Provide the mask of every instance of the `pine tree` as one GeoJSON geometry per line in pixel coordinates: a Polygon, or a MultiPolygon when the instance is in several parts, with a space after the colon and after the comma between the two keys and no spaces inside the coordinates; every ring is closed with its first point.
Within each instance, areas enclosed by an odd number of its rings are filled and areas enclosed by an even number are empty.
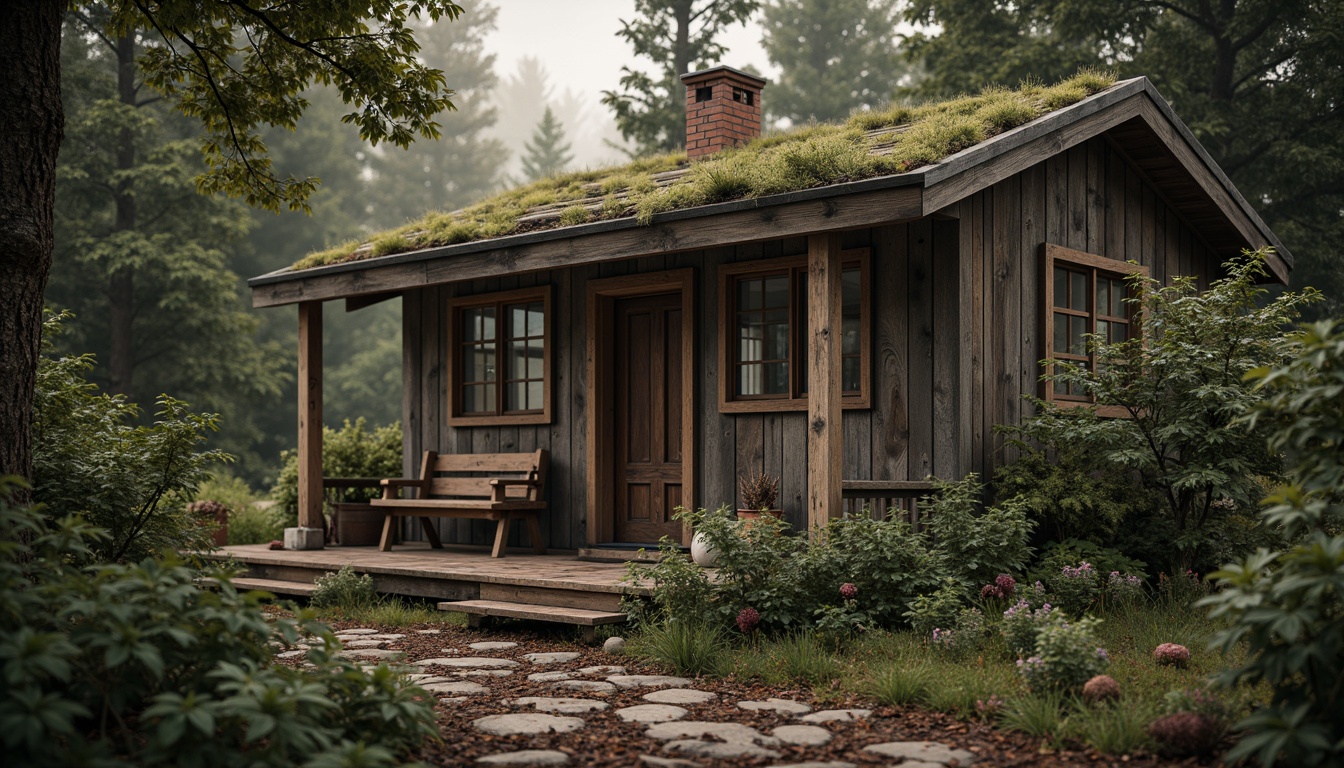
{"type": "Polygon", "coordinates": [[[727,50],[715,39],[725,28],[735,23],[744,23],[759,6],[759,0],[636,0],[636,20],[622,20],[623,29],[616,34],[630,43],[636,56],[649,59],[657,69],[656,76],[622,66],[621,92],[603,91],[603,103],[612,109],[623,137],[636,143],[636,155],[673,151],[683,146],[685,138],[685,91],[679,76],[688,72],[692,63],[703,66],[718,60],[727,50]]]}
{"type": "Polygon", "coordinates": [[[846,118],[855,108],[872,107],[889,98],[909,69],[897,52],[895,28],[898,17],[898,0],[777,0],[764,7],[764,36],[762,42],[770,61],[783,69],[779,81],[771,86],[764,104],[770,116],[798,123],[810,119],[825,122],[846,118]]]}
{"type": "Polygon", "coordinates": [[[542,120],[538,123],[531,140],[525,146],[527,152],[522,161],[523,170],[528,180],[532,181],[556,175],[564,170],[573,160],[570,144],[565,141],[564,128],[548,105],[545,110],[542,120]]]}

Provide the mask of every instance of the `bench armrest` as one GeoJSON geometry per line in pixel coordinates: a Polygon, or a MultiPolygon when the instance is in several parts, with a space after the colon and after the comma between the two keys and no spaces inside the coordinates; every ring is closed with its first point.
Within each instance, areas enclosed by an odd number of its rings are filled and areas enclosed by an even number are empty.
{"type": "Polygon", "coordinates": [[[511,486],[515,486],[536,488],[540,488],[540,483],[533,479],[508,479],[497,478],[488,480],[492,490],[492,501],[497,502],[506,502],[507,488],[511,486]]]}
{"type": "Polygon", "coordinates": [[[383,479],[379,482],[383,489],[382,499],[395,499],[400,497],[399,488],[422,488],[425,481],[418,479],[383,479]]]}

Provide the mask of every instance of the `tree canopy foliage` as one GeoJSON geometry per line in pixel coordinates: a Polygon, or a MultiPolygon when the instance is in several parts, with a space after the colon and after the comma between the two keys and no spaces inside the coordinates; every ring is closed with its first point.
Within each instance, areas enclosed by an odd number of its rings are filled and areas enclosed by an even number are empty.
{"type": "Polygon", "coordinates": [[[563,172],[573,160],[573,155],[570,151],[570,144],[566,141],[564,127],[556,117],[552,109],[547,107],[533,134],[532,140],[525,145],[527,152],[522,161],[524,172],[530,182],[563,172]]]}
{"type": "Polygon", "coordinates": [[[694,63],[698,68],[719,59],[727,49],[717,39],[722,31],[733,24],[744,22],[759,6],[758,0],[635,0],[635,19],[622,20],[622,29],[617,34],[630,44],[636,57],[649,60],[655,74],[626,66],[622,67],[620,91],[603,91],[603,103],[612,108],[623,138],[635,142],[637,155],[673,151],[683,146],[685,139],[685,89],[680,80],[694,63]]]}

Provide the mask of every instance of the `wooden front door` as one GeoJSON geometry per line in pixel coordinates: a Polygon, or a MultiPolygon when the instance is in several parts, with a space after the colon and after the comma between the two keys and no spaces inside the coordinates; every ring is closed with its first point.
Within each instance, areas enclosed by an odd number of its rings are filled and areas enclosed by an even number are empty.
{"type": "Polygon", "coordinates": [[[683,471],[683,370],[682,321],[682,300],[679,292],[616,300],[614,309],[615,329],[614,367],[615,401],[614,501],[616,541],[652,544],[667,535],[680,542],[683,524],[672,519],[673,510],[682,503],[683,471]]]}

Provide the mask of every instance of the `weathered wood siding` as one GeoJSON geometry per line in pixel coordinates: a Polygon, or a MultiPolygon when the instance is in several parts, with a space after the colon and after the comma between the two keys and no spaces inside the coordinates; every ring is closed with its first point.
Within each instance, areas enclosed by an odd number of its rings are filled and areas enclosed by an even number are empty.
{"type": "MultiPolygon", "coordinates": [[[[1115,259],[1140,261],[1163,281],[1176,274],[1213,275],[1218,261],[1166,202],[1104,139],[1098,137],[948,207],[939,215],[913,222],[845,233],[844,248],[872,248],[872,408],[843,412],[844,471],[846,479],[922,479],[930,474],[953,479],[973,470],[988,476],[1002,458],[992,425],[1018,421],[1029,409],[1021,395],[1039,391],[1037,362],[1044,356],[1041,244],[1046,241],[1115,259]]],[[[423,450],[470,452],[551,450],[550,511],[541,522],[550,547],[573,550],[586,545],[586,292],[589,279],[691,267],[696,275],[696,505],[737,504],[736,477],[759,469],[781,477],[781,504],[794,526],[804,525],[807,467],[806,412],[721,414],[718,409],[718,265],[807,253],[802,237],[453,284],[407,292],[404,302],[406,470],[412,475],[423,450]],[[553,420],[550,425],[454,428],[446,423],[446,298],[553,284],[553,420]]],[[[444,541],[487,545],[491,526],[475,521],[440,521],[444,541]]],[[[408,523],[403,533],[414,539],[419,532],[408,523]]]]}

